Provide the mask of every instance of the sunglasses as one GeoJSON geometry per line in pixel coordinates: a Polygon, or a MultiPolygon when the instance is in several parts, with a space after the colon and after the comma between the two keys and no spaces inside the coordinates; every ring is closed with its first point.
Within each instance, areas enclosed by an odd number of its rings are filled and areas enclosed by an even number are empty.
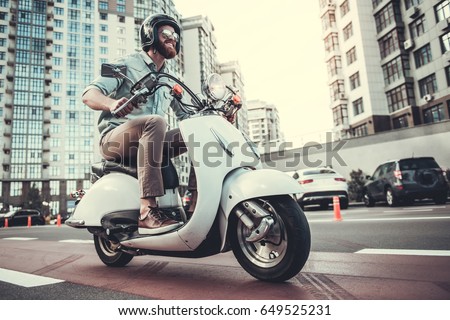
{"type": "Polygon", "coordinates": [[[167,29],[165,29],[160,32],[162,36],[166,39],[170,39],[172,38],[176,41],[180,40],[179,39],[179,35],[174,31],[173,32],[167,29]]]}

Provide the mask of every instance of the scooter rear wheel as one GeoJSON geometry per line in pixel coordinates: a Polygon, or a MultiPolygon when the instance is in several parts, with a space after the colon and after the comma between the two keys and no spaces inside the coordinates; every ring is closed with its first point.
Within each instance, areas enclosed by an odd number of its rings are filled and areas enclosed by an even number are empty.
{"type": "Polygon", "coordinates": [[[128,253],[116,250],[114,243],[109,240],[99,236],[94,235],[94,242],[96,251],[101,261],[106,265],[112,267],[122,267],[128,264],[132,260],[134,256],[128,253]]]}
{"type": "MultiPolygon", "coordinates": [[[[265,281],[276,282],[286,281],[299,273],[308,259],[310,250],[311,240],[309,224],[303,212],[294,199],[287,195],[281,196],[253,199],[270,212],[275,222],[270,232],[260,241],[252,243],[245,240],[251,232],[239,218],[235,215],[230,216],[231,219],[229,229],[230,242],[234,255],[242,267],[255,278],[265,281]]],[[[253,221],[257,225],[258,221],[253,221]]]]}

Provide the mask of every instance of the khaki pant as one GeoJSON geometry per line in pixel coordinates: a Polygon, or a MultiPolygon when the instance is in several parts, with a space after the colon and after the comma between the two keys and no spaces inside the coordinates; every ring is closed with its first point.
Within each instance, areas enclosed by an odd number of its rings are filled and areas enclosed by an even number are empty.
{"type": "MultiPolygon", "coordinates": [[[[163,117],[156,115],[149,115],[130,120],[108,132],[100,141],[100,152],[105,159],[126,164],[136,165],[138,169],[138,177],[141,198],[155,197],[164,195],[163,179],[161,173],[161,166],[163,154],[171,158],[179,155],[187,151],[179,129],[178,128],[167,131],[167,125],[166,121],[163,117]]],[[[195,190],[195,177],[193,168],[191,167],[189,183],[188,189],[195,190]]]]}

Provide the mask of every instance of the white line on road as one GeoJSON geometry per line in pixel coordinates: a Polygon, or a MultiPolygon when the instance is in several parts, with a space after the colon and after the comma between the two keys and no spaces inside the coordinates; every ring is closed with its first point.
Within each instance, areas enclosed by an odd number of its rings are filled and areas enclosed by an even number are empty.
{"type": "MultiPolygon", "coordinates": [[[[415,209],[407,211],[410,213],[415,212],[429,212],[434,210],[432,209],[415,209]]],[[[384,213],[405,213],[405,212],[404,208],[403,210],[386,210],[382,212],[384,213]]]]}
{"type": "Polygon", "coordinates": [[[0,268],[0,281],[9,283],[25,287],[33,287],[53,284],[57,283],[64,282],[64,280],[55,279],[31,274],[14,271],[6,269],[0,268]]]}
{"type": "Polygon", "coordinates": [[[87,240],[73,239],[70,239],[66,240],[61,240],[57,242],[68,243],[87,243],[91,244],[95,242],[92,240],[87,240]]]}
{"type": "Polygon", "coordinates": [[[418,250],[398,249],[364,249],[356,252],[354,253],[363,254],[374,254],[397,255],[410,255],[431,256],[450,256],[450,251],[446,250],[418,250]]]}
{"type": "Polygon", "coordinates": [[[37,240],[37,238],[20,237],[19,237],[10,237],[6,238],[3,238],[3,240],[15,240],[24,241],[37,240]]]}
{"type": "Polygon", "coordinates": [[[380,222],[401,221],[426,220],[446,220],[450,219],[450,216],[447,216],[443,217],[413,217],[391,218],[364,218],[356,219],[350,218],[346,219],[345,216],[342,221],[335,221],[332,219],[321,219],[315,220],[311,219],[307,221],[310,223],[322,223],[337,222],[341,223],[346,222],[380,222]]]}

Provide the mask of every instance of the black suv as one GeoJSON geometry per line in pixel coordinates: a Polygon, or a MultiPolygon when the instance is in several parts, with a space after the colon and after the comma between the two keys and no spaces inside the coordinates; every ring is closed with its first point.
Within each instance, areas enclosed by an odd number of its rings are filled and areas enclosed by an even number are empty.
{"type": "Polygon", "coordinates": [[[363,198],[365,205],[369,207],[374,205],[376,201],[383,201],[387,202],[389,206],[394,206],[402,202],[408,204],[412,203],[415,199],[422,199],[429,198],[433,199],[436,204],[446,204],[449,188],[447,181],[443,171],[433,157],[419,157],[417,158],[407,158],[384,163],[379,166],[371,177],[366,177],[369,181],[365,184],[363,192],[363,198]]]}

